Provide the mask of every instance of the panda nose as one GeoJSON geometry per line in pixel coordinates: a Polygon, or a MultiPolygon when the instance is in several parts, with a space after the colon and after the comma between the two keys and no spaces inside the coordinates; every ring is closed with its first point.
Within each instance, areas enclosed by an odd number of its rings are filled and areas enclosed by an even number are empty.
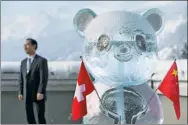
{"type": "Polygon", "coordinates": [[[120,53],[124,54],[129,52],[129,48],[126,46],[124,46],[120,48],[119,51],[120,53]]]}
{"type": "Polygon", "coordinates": [[[130,52],[130,49],[127,45],[123,45],[119,47],[119,53],[122,54],[126,54],[130,52]]]}

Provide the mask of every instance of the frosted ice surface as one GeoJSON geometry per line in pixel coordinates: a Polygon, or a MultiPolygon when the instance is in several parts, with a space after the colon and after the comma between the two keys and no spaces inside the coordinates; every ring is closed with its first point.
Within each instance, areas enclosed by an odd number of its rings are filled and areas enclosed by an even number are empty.
{"type": "Polygon", "coordinates": [[[84,61],[86,66],[93,76],[97,79],[104,79],[108,81],[108,84],[113,84],[113,83],[117,84],[132,85],[136,85],[141,84],[147,81],[152,73],[151,68],[152,70],[153,63],[156,58],[155,56],[156,48],[156,41],[155,32],[145,18],[137,14],[128,12],[120,11],[114,11],[112,12],[107,12],[102,14],[98,16],[92,21],[89,24],[85,30],[84,55],[84,61]],[[145,38],[145,43],[142,43],[143,35],[145,38]],[[137,43],[137,39],[141,39],[141,43],[137,43]]]}
{"type": "Polygon", "coordinates": [[[127,87],[123,87],[122,90],[117,88],[110,89],[107,91],[105,93],[102,98],[102,102],[103,108],[107,108],[106,109],[116,113],[117,115],[118,113],[118,109],[122,111],[124,111],[123,114],[125,118],[126,124],[135,124],[136,121],[139,116],[141,115],[145,116],[143,115],[147,113],[147,111],[148,107],[146,106],[147,104],[145,99],[141,96],[134,90],[130,88],[127,87]],[[120,103],[122,99],[124,104],[122,108],[121,107],[120,109],[121,103],[119,107],[118,105],[118,100],[120,103]],[[121,98],[120,94],[123,93],[123,95],[121,98]]]}
{"type": "Polygon", "coordinates": [[[89,124],[93,123],[93,118],[96,123],[106,123],[106,118],[103,119],[101,113],[105,114],[109,118],[114,119],[114,123],[125,123],[129,124],[134,123],[161,123],[162,119],[163,119],[160,101],[155,94],[153,99],[156,104],[150,102],[147,106],[148,97],[152,95],[153,91],[149,87],[146,82],[150,79],[157,61],[157,44],[156,33],[162,29],[163,25],[163,17],[158,9],[152,9],[143,13],[143,15],[125,11],[111,11],[95,16],[95,13],[89,9],[83,9],[77,13],[74,19],[74,24],[76,31],[84,37],[84,47],[83,60],[87,69],[95,79],[95,85],[102,98],[102,103],[98,100],[96,95],[92,94],[88,96],[87,104],[88,110],[88,114],[84,118],[84,123],[89,124]],[[111,87],[107,90],[105,86],[111,87]],[[142,88],[138,87],[140,86],[145,86],[142,88]],[[103,93],[101,96],[101,90],[103,93]]]}
{"type": "MultiPolygon", "coordinates": [[[[124,110],[125,120],[126,118],[125,123],[129,123],[150,124],[161,124],[163,121],[163,116],[161,104],[157,95],[154,95],[150,102],[148,104],[148,108],[145,108],[146,104],[150,98],[152,96],[153,92],[147,84],[143,84],[129,88],[123,89],[127,92],[124,93],[124,98],[121,99],[124,100],[123,106],[124,104],[124,109],[120,110],[124,110]],[[138,114],[136,115],[133,114],[138,114]]],[[[108,116],[104,117],[104,112],[100,107],[100,103],[98,97],[97,97],[95,92],[91,93],[93,94],[88,95],[87,99],[87,103],[88,113],[84,118],[83,121],[85,124],[90,124],[94,122],[95,124],[114,123],[114,119],[113,118],[108,116]],[[95,121],[92,120],[95,119],[95,121]]],[[[116,107],[118,97],[114,95],[118,93],[113,92],[114,88],[116,88],[116,86],[111,86],[97,82],[96,84],[95,82],[95,88],[97,89],[101,99],[102,99],[102,103],[105,110],[117,113],[118,107],[116,107]],[[109,93],[111,97],[108,95],[109,93]],[[103,98],[105,97],[106,99],[103,98]]]]}

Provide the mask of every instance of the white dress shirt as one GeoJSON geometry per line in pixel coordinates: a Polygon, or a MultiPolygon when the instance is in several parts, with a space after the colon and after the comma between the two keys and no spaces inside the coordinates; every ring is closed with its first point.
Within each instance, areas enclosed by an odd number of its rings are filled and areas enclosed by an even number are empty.
{"type": "Polygon", "coordinates": [[[36,54],[30,56],[29,54],[27,57],[27,74],[29,72],[30,68],[31,65],[34,59],[36,54]],[[31,59],[31,64],[29,64],[29,59],[31,59]]]}

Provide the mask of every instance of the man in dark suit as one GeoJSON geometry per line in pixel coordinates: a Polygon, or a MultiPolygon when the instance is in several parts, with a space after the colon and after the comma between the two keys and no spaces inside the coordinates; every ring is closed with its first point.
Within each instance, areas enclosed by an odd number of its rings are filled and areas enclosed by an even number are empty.
{"type": "Polygon", "coordinates": [[[38,45],[36,40],[29,38],[27,38],[24,47],[26,54],[27,52],[28,57],[21,62],[20,72],[19,91],[18,99],[21,100],[25,99],[25,104],[27,120],[29,124],[36,124],[36,122],[35,118],[37,115],[39,124],[46,124],[45,115],[45,108],[46,94],[46,90],[48,79],[48,68],[47,59],[44,58],[36,54],[37,46],[38,45]]]}

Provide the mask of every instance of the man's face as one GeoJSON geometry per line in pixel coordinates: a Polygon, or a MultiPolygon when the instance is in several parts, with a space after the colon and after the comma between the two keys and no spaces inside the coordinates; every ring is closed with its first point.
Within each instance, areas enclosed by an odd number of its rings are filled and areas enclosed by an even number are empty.
{"type": "Polygon", "coordinates": [[[27,54],[33,54],[31,53],[35,52],[35,45],[32,45],[30,41],[31,40],[26,40],[25,44],[24,45],[24,49],[27,54]]]}

